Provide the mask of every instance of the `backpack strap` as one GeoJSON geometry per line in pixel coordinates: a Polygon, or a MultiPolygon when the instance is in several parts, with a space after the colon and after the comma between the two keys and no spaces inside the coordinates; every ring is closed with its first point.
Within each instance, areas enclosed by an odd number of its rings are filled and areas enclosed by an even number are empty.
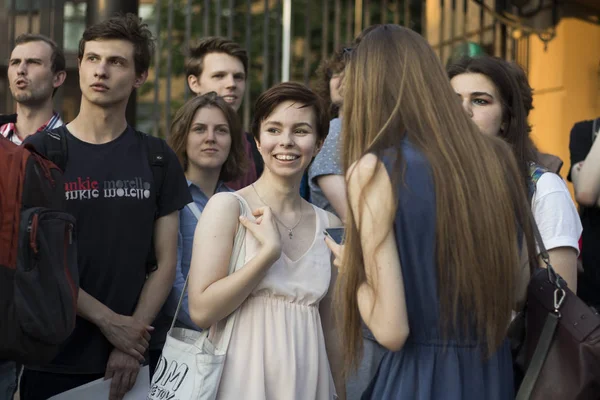
{"type": "Polygon", "coordinates": [[[65,133],[62,129],[57,129],[53,131],[45,130],[43,132],[43,145],[46,151],[46,157],[64,172],[68,161],[68,152],[67,139],[65,133]]]}
{"type": "MultiPolygon", "coordinates": [[[[155,204],[155,221],[158,217],[161,193],[166,174],[166,164],[165,160],[166,156],[165,142],[161,139],[157,138],[136,130],[136,134],[141,138],[147,154],[148,162],[152,172],[156,195],[155,204]]],[[[154,243],[154,233],[152,233],[150,248],[146,262],[146,269],[148,274],[154,272],[158,267],[154,243]]]]}
{"type": "Polygon", "coordinates": [[[530,202],[531,202],[535,193],[537,183],[543,174],[551,171],[533,162],[529,163],[530,185],[529,192],[530,202]]]}
{"type": "Polygon", "coordinates": [[[152,172],[154,182],[156,197],[156,210],[155,219],[158,215],[158,208],[160,204],[160,197],[162,190],[162,186],[164,182],[166,174],[166,166],[165,162],[166,154],[165,143],[162,139],[154,137],[142,132],[136,131],[136,132],[142,139],[146,148],[148,158],[148,162],[152,172]]]}

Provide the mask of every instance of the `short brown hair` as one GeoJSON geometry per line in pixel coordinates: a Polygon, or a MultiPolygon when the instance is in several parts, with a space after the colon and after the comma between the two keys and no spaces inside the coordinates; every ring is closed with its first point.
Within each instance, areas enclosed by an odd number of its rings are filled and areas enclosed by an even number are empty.
{"type": "Polygon", "coordinates": [[[185,71],[186,77],[191,75],[199,77],[202,74],[204,57],[211,53],[223,53],[236,58],[243,64],[246,80],[248,73],[248,55],[245,49],[241,47],[238,43],[226,38],[216,36],[214,37],[206,37],[190,45],[186,52],[185,67],[185,71]]]}
{"type": "Polygon", "coordinates": [[[329,127],[329,113],[322,98],[306,86],[302,84],[294,82],[283,82],[272,87],[260,95],[255,104],[254,113],[254,117],[251,126],[251,133],[258,142],[260,139],[260,125],[274,110],[278,105],[286,101],[293,101],[304,105],[304,107],[313,107],[315,114],[317,126],[316,131],[318,141],[323,142],[328,133],[329,127]]]}
{"type": "Polygon", "coordinates": [[[17,37],[15,41],[15,47],[22,44],[41,41],[47,44],[51,47],[52,51],[51,60],[51,69],[53,73],[55,73],[66,70],[66,65],[65,56],[62,48],[59,47],[54,40],[44,35],[39,34],[25,33],[17,37]]]}
{"type": "Polygon", "coordinates": [[[339,113],[339,105],[333,104],[331,100],[330,85],[330,81],[333,75],[343,72],[345,65],[344,50],[337,51],[328,58],[322,61],[316,72],[317,80],[314,86],[315,92],[323,98],[325,102],[329,107],[330,115],[331,119],[337,117],[339,113]]]}
{"type": "Polygon", "coordinates": [[[188,168],[187,145],[187,141],[193,120],[198,110],[207,107],[216,107],[222,111],[227,121],[230,130],[231,140],[231,147],[227,158],[221,169],[219,179],[223,181],[229,181],[238,179],[245,171],[247,163],[247,159],[244,144],[245,137],[239,120],[236,112],[220,97],[214,92],[210,92],[203,95],[194,97],[185,103],[177,112],[171,125],[170,135],[168,139],[168,143],[175,153],[185,172],[188,168]]]}
{"type": "Polygon", "coordinates": [[[134,61],[136,74],[140,75],[148,70],[154,53],[155,45],[153,36],[147,25],[136,15],[131,13],[123,15],[118,15],[88,27],[84,32],[82,38],[79,43],[79,48],[78,55],[79,59],[83,58],[86,42],[98,40],[109,40],[113,39],[129,41],[134,47],[134,61]]]}

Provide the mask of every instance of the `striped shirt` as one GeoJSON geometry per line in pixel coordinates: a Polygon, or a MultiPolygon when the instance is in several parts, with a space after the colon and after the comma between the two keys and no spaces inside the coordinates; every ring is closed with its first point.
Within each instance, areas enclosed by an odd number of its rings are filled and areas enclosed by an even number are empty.
{"type": "MultiPolygon", "coordinates": [[[[7,138],[12,142],[18,145],[21,145],[24,139],[20,137],[16,130],[15,123],[8,123],[0,126],[0,134],[7,138]]],[[[35,133],[42,131],[45,129],[50,130],[61,126],[65,123],[61,119],[59,114],[55,112],[48,122],[41,126],[35,133]]]]}

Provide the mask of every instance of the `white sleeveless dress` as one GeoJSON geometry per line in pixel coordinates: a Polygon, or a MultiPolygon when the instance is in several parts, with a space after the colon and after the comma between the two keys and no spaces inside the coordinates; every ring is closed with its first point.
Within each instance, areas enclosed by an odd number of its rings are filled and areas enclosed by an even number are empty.
{"type": "MultiPolygon", "coordinates": [[[[292,260],[284,254],[272,265],[263,279],[240,308],[235,322],[217,398],[217,400],[329,400],[335,398],[335,390],[328,360],[318,305],[328,291],[331,277],[331,254],[325,243],[323,231],[330,225],[326,211],[313,206],[317,217],[314,241],[308,250],[297,260],[292,260]]],[[[251,233],[246,232],[246,263],[256,255],[260,246],[251,233]]],[[[242,199],[248,215],[252,218],[248,203],[242,199]]]]}

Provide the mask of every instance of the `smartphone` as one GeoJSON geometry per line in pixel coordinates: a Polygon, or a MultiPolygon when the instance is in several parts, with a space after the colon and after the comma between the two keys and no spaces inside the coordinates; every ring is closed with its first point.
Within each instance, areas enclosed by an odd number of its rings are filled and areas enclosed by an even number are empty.
{"type": "Polygon", "coordinates": [[[346,228],[340,227],[336,228],[328,228],[324,231],[330,238],[338,244],[342,245],[344,241],[345,229],[346,228]]]}

